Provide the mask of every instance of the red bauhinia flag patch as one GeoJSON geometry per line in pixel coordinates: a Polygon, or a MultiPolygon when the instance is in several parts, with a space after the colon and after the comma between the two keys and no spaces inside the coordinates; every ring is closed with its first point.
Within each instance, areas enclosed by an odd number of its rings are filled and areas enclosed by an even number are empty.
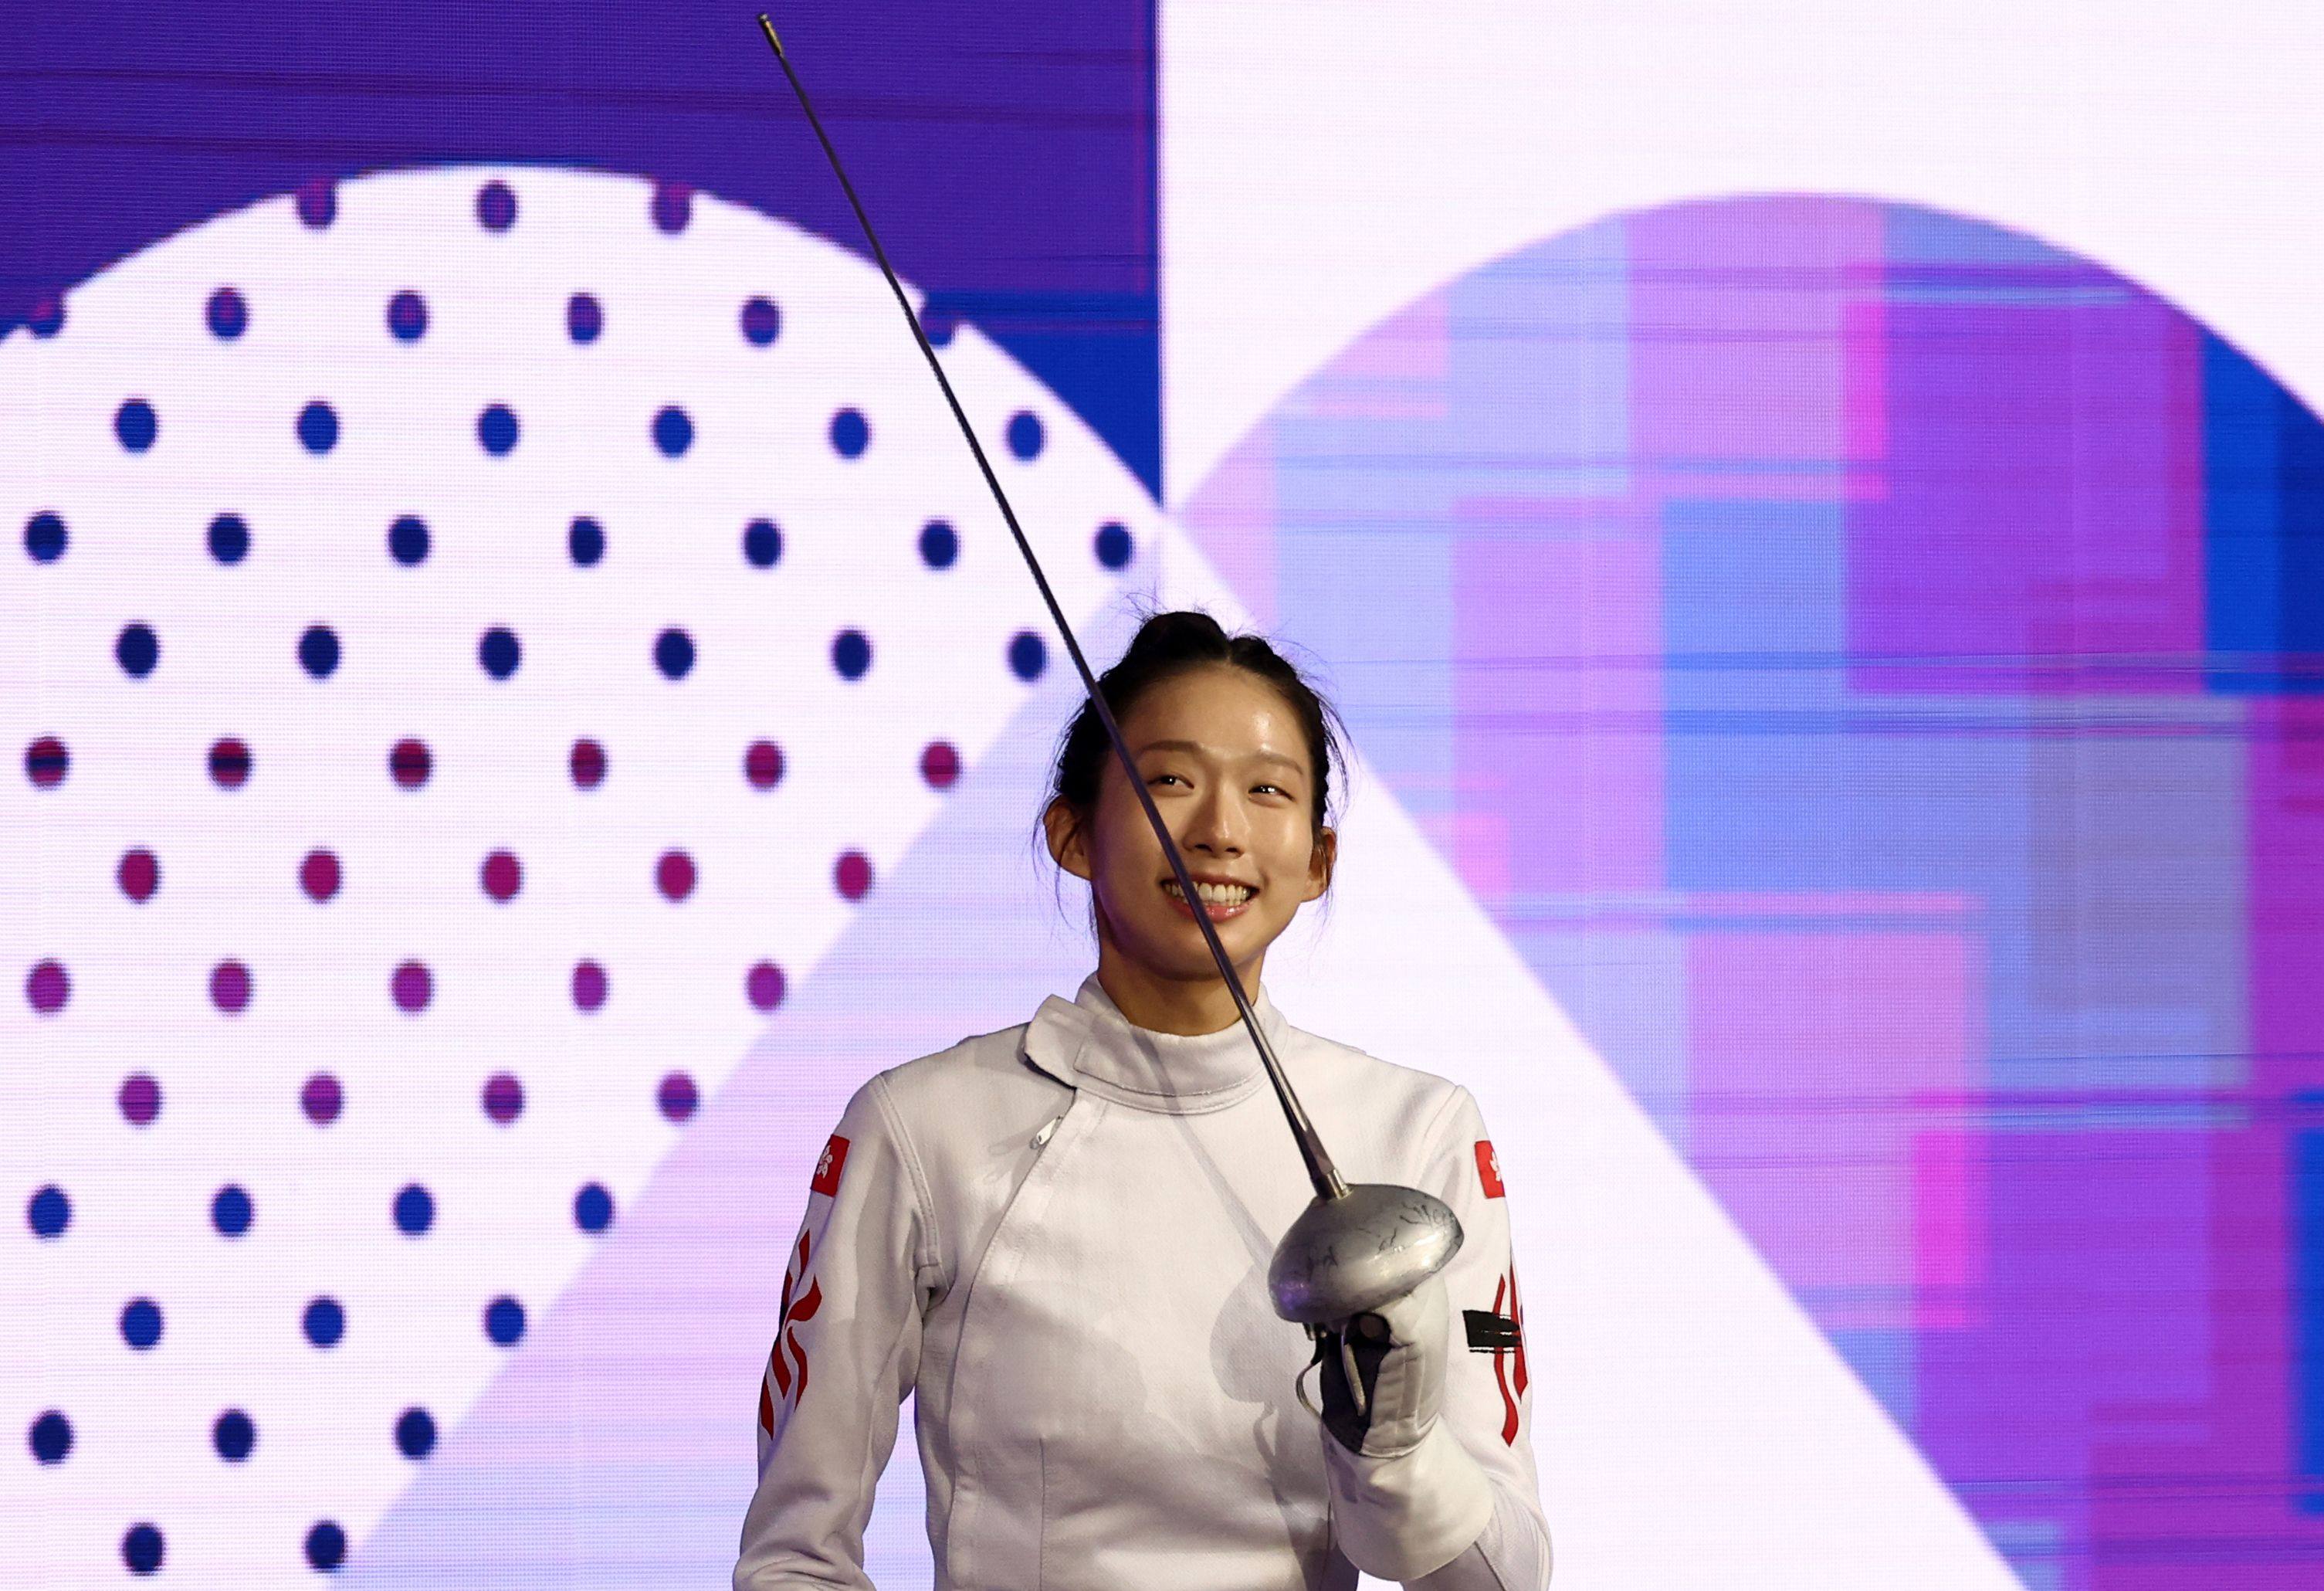
{"type": "Polygon", "coordinates": [[[810,1184],[811,1193],[827,1196],[836,1196],[850,1145],[848,1138],[835,1133],[829,1140],[818,1163],[810,1184]]]}
{"type": "Polygon", "coordinates": [[[1500,1174],[1496,1153],[1489,1141],[1478,1141],[1473,1148],[1480,1184],[1485,1197],[1497,1199],[1505,1198],[1506,1190],[1500,1174]]]}

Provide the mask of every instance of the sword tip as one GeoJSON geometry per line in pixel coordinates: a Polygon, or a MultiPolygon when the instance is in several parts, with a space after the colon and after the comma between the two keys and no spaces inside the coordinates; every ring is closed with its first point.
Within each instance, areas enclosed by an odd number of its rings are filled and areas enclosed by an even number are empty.
{"type": "Polygon", "coordinates": [[[773,49],[779,57],[782,57],[784,53],[783,46],[768,14],[762,13],[757,17],[773,49]]]}

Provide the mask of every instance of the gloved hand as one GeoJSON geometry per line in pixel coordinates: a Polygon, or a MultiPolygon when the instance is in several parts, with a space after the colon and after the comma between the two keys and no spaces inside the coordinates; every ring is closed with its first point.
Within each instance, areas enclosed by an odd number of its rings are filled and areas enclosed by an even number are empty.
{"type": "Polygon", "coordinates": [[[1410,1292],[1374,1311],[1354,1317],[1342,1332],[1319,1334],[1314,1364],[1319,1369],[1323,1424],[1346,1450],[1369,1457],[1394,1457],[1416,1448],[1438,1419],[1443,1401],[1450,1337],[1450,1300],[1441,1274],[1434,1274],[1410,1292]]]}

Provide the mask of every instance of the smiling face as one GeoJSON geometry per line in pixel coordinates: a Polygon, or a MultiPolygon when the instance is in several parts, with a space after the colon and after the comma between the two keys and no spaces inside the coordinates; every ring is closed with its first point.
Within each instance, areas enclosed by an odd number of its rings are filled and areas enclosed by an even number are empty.
{"type": "MultiPolygon", "coordinates": [[[[1208,664],[1147,689],[1120,724],[1144,782],[1201,892],[1207,913],[1250,993],[1255,991],[1265,950],[1288,927],[1300,906],[1324,893],[1335,856],[1336,835],[1314,824],[1314,771],[1305,737],[1291,706],[1266,681],[1232,666],[1208,664]]],[[[1044,817],[1052,854],[1063,868],[1092,883],[1100,942],[1100,982],[1131,1022],[1164,1031],[1210,1032],[1235,1019],[1235,1010],[1157,837],[1115,758],[1108,754],[1094,809],[1083,815],[1058,800],[1044,817]]]]}

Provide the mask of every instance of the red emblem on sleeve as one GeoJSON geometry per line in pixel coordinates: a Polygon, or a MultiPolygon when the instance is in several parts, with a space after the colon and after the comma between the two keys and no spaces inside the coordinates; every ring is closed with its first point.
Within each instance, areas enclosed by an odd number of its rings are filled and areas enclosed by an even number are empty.
{"type": "Polygon", "coordinates": [[[1497,1199],[1505,1198],[1506,1190],[1500,1175],[1496,1153],[1489,1141],[1478,1141],[1473,1149],[1481,1188],[1486,1198],[1497,1199]]]}
{"type": "Polygon", "coordinates": [[[827,1196],[836,1196],[850,1145],[848,1138],[835,1134],[829,1140],[820,1159],[810,1184],[811,1193],[827,1196]]]}

